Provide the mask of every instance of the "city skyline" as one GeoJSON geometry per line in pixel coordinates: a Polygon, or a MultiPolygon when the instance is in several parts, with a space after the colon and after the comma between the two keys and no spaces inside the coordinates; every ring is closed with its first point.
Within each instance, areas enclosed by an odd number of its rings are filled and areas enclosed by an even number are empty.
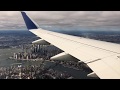
{"type": "MultiPolygon", "coordinates": [[[[35,20],[39,25],[41,27],[45,29],[56,30],[85,30],[83,29],[90,30],[116,30],[120,31],[120,11],[24,11],[27,12],[29,16],[35,20]]],[[[0,30],[11,29],[26,29],[26,27],[22,18],[19,11],[0,11],[0,30]]]]}

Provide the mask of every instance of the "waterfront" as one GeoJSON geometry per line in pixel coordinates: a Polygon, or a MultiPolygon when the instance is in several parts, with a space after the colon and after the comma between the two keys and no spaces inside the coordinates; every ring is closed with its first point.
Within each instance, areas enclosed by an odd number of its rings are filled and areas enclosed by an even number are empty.
{"type": "MultiPolygon", "coordinates": [[[[43,63],[41,62],[43,61],[30,61],[26,60],[26,61],[15,60],[11,60],[8,58],[14,54],[12,53],[19,52],[22,50],[20,49],[12,48],[8,48],[6,49],[0,49],[0,54],[1,52],[0,57],[0,67],[10,67],[14,65],[15,66],[19,65],[19,64],[23,66],[29,66],[33,65],[38,66],[43,63]]],[[[85,76],[88,74],[88,73],[81,70],[77,70],[72,68],[66,67],[64,67],[64,66],[60,64],[56,65],[54,62],[46,61],[44,63],[44,68],[53,68],[51,69],[56,70],[62,72],[66,72],[73,76],[74,78],[79,79],[84,78],[82,79],[86,79],[89,78],[85,76]]]]}
{"type": "Polygon", "coordinates": [[[13,55],[14,52],[18,52],[22,50],[21,49],[11,48],[7,48],[3,49],[0,49],[0,67],[6,66],[5,67],[9,66],[14,63],[18,63],[15,61],[9,60],[9,57],[13,55]]]}

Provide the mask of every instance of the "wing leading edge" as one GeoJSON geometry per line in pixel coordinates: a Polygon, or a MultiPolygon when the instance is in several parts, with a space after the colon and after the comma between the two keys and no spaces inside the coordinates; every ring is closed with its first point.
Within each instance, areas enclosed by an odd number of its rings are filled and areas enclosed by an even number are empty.
{"type": "Polygon", "coordinates": [[[80,37],[73,36],[59,33],[54,32],[41,29],[42,28],[38,28],[38,26],[32,19],[27,16],[25,12],[21,12],[24,20],[28,29],[33,33],[41,38],[46,41],[54,45],[72,56],[82,61],[88,65],[96,74],[99,78],[104,79],[120,79],[120,45],[118,44],[117,44],[106,42],[96,40],[88,39],[80,37]]]}

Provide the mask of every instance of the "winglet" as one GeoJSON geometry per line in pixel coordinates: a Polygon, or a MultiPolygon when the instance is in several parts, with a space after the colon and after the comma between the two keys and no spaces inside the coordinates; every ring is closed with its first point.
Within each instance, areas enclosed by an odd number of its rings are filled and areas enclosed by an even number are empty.
{"type": "Polygon", "coordinates": [[[38,29],[40,27],[26,14],[25,12],[21,11],[21,13],[25,22],[26,26],[27,26],[28,30],[33,29],[38,29]]]}

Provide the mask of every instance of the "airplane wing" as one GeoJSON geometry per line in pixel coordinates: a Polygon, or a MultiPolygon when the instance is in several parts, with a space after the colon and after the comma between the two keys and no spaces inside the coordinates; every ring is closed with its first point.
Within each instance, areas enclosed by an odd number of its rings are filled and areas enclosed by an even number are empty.
{"type": "Polygon", "coordinates": [[[101,79],[120,79],[120,45],[118,44],[107,42],[101,41],[79,37],[63,34],[55,32],[44,30],[37,25],[25,12],[21,12],[24,20],[29,31],[30,31],[42,39],[38,41],[41,41],[48,42],[55,46],[64,51],[64,53],[60,55],[58,55],[59,58],[63,58],[64,56],[68,57],[70,56],[74,57],[79,60],[85,63],[90,67],[93,72],[94,73],[101,79]]]}

